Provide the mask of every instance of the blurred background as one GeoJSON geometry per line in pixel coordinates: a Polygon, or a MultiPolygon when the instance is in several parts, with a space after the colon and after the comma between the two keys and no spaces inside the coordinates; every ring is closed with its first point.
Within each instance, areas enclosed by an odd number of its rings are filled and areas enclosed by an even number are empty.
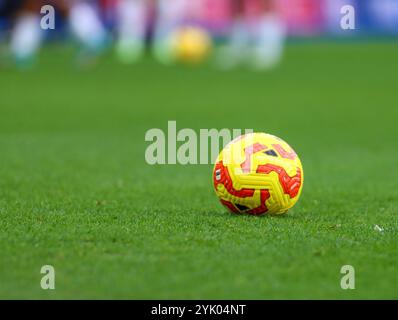
{"type": "Polygon", "coordinates": [[[281,58],[285,38],[301,39],[318,38],[335,38],[339,39],[373,37],[398,37],[398,1],[394,0],[202,0],[84,0],[67,1],[63,0],[0,0],[0,40],[2,44],[2,59],[9,59],[22,66],[31,64],[40,48],[46,42],[61,42],[72,41],[80,46],[80,60],[84,63],[89,62],[98,55],[111,48],[115,50],[117,56],[122,63],[135,63],[149,50],[161,63],[169,63],[179,59],[201,62],[209,53],[214,41],[218,43],[226,43],[226,48],[221,49],[216,59],[221,67],[227,68],[237,64],[246,58],[253,59],[252,64],[255,69],[266,69],[276,64],[281,58]],[[349,4],[355,10],[350,21],[352,28],[346,29],[341,26],[341,21],[347,12],[343,8],[349,4]],[[47,5],[53,6],[54,12],[48,11],[47,5]],[[249,46],[252,52],[248,53],[249,46]]]}

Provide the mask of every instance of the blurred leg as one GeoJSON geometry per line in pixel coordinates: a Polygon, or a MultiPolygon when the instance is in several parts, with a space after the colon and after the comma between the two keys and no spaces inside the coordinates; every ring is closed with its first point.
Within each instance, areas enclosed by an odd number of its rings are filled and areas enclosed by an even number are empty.
{"type": "Polygon", "coordinates": [[[40,1],[30,0],[23,3],[17,15],[16,21],[11,36],[11,42],[10,47],[11,53],[16,61],[17,64],[24,66],[31,64],[35,57],[42,41],[42,31],[40,27],[40,19],[39,15],[40,9],[40,1]]]}
{"type": "Polygon", "coordinates": [[[244,0],[231,0],[232,20],[233,18],[230,29],[229,37],[227,41],[227,46],[221,51],[219,59],[219,65],[223,68],[231,68],[241,63],[247,56],[248,47],[249,47],[250,36],[245,15],[245,7],[244,0]]]}
{"type": "Polygon", "coordinates": [[[70,26],[73,33],[86,51],[92,54],[97,54],[103,50],[107,38],[105,29],[101,21],[95,8],[87,1],[73,1],[70,6],[69,19],[70,26]]]}
{"type": "Polygon", "coordinates": [[[146,10],[147,0],[119,0],[117,7],[117,39],[116,48],[119,59],[123,62],[128,63],[135,62],[143,53],[145,41],[146,21],[146,10]]]}
{"type": "Polygon", "coordinates": [[[269,69],[276,65],[282,57],[285,37],[285,25],[279,16],[275,5],[275,1],[271,0],[261,0],[261,7],[262,13],[258,20],[254,22],[253,31],[253,38],[254,42],[252,63],[254,68],[259,69],[269,69]]]}
{"type": "Polygon", "coordinates": [[[231,30],[230,41],[230,45],[233,52],[237,58],[245,56],[247,48],[249,44],[249,36],[245,14],[244,0],[233,0],[233,21],[231,30]]]}
{"type": "Polygon", "coordinates": [[[176,27],[183,21],[186,10],[187,1],[191,0],[157,0],[157,18],[154,33],[154,54],[157,59],[163,63],[168,63],[172,62],[172,58],[170,45],[171,41],[171,36],[176,27]]]}

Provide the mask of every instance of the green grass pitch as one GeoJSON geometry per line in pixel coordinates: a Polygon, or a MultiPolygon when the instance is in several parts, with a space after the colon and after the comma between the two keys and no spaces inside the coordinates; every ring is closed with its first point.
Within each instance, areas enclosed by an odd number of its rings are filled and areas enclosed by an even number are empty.
{"type": "Polygon", "coordinates": [[[274,299],[278,298],[321,299],[398,298],[398,169],[398,108],[398,47],[395,43],[305,43],[288,45],[283,65],[270,73],[254,73],[244,69],[221,73],[210,66],[195,68],[161,66],[149,59],[135,66],[124,67],[108,56],[92,71],[80,71],[73,68],[72,55],[59,48],[49,48],[42,53],[40,65],[29,73],[3,69],[0,74],[0,298],[151,298],[172,299],[177,298],[274,299]],[[288,215],[278,218],[229,215],[218,202],[212,188],[212,165],[183,166],[179,165],[150,166],[145,163],[144,153],[148,144],[144,140],[145,130],[158,127],[166,130],[168,120],[177,120],[177,128],[251,128],[280,136],[295,148],[303,163],[305,176],[304,190],[300,201],[288,215]],[[40,267],[46,264],[54,265],[56,272],[56,291],[40,289],[40,267]],[[354,266],[356,273],[356,290],[340,289],[340,267],[347,264],[354,266]],[[385,230],[375,230],[376,224],[385,230]]]}

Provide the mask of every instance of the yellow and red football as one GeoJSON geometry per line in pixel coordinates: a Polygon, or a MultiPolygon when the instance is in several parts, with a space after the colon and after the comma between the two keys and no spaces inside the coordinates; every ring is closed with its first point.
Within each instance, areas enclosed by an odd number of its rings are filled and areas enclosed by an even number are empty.
{"type": "Polygon", "coordinates": [[[295,205],[299,198],[303,187],[303,168],[300,160],[295,151],[284,141],[276,136],[264,133],[250,133],[238,137],[225,146],[216,160],[213,172],[213,180],[215,191],[222,204],[234,213],[243,213],[255,215],[270,214],[283,214],[295,205]]]}

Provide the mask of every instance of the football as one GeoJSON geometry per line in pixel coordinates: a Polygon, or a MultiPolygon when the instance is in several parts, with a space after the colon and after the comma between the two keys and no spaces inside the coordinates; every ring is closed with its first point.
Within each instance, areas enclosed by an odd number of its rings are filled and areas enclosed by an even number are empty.
{"type": "Polygon", "coordinates": [[[208,32],[203,28],[195,26],[184,26],[177,29],[173,34],[171,38],[171,46],[175,60],[179,62],[190,64],[197,64],[203,62],[209,55],[211,51],[212,45],[212,41],[210,36],[208,32]]]}
{"type": "Polygon", "coordinates": [[[213,171],[213,182],[215,191],[221,203],[233,213],[242,213],[254,215],[271,214],[276,215],[285,213],[297,203],[303,187],[303,168],[300,160],[295,151],[283,140],[273,135],[264,133],[250,133],[238,137],[225,146],[216,160],[213,171]]]}

